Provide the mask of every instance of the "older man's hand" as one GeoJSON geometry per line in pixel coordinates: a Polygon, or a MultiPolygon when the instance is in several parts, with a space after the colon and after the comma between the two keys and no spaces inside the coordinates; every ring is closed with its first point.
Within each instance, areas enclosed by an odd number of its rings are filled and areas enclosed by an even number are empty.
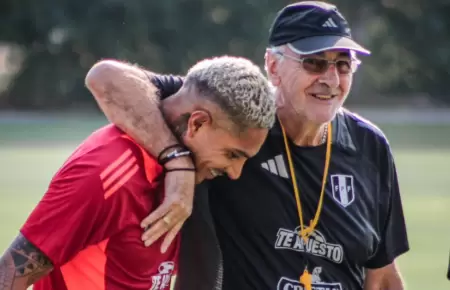
{"type": "MultiPolygon", "coordinates": [[[[161,246],[161,252],[165,252],[176,236],[184,223],[190,215],[192,211],[195,183],[195,171],[172,171],[166,173],[165,180],[165,195],[163,203],[147,217],[141,223],[141,227],[145,229],[142,239],[147,247],[152,244],[162,236],[167,233],[161,246]]],[[[167,166],[169,168],[193,168],[192,161],[187,158],[182,158],[171,161],[167,166]]]]}

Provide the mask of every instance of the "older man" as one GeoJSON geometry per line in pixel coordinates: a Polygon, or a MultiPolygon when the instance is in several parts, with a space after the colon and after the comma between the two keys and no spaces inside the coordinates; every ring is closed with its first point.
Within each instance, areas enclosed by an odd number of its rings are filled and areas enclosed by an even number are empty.
{"type": "MultiPolygon", "coordinates": [[[[370,53],[353,40],[346,20],[334,5],[313,1],[295,3],[284,8],[279,12],[271,28],[265,62],[267,73],[277,92],[277,112],[279,120],[271,130],[260,152],[245,165],[241,180],[232,181],[224,177],[208,183],[209,199],[198,203],[184,237],[185,247],[191,249],[184,258],[186,267],[180,270],[179,289],[211,289],[218,279],[217,287],[224,289],[271,289],[396,290],[405,289],[395,259],[409,249],[395,164],[389,144],[385,136],[374,124],[341,107],[350,91],[354,74],[360,62],[356,55],[370,53]],[[219,247],[213,247],[216,236],[219,247]],[[208,266],[202,267],[202,258],[208,266]]],[[[148,133],[163,127],[161,117],[152,105],[156,100],[146,100],[143,95],[116,95],[97,99],[109,118],[125,131],[132,135],[151,152],[157,153],[163,142],[152,139],[148,133]],[[154,118],[143,119],[145,111],[152,111],[154,118]],[[124,115],[125,108],[133,108],[134,112],[124,115]],[[110,106],[107,101],[122,104],[122,106],[110,106]]],[[[148,87],[157,86],[163,96],[176,90],[175,82],[182,82],[181,78],[169,76],[154,76],[148,87]]],[[[159,219],[142,238],[151,243],[173,225],[165,225],[159,219]]],[[[181,216],[179,207],[166,206],[158,215],[144,221],[144,226],[164,216],[181,216]]],[[[180,196],[188,191],[179,190],[169,194],[180,196]]]]}
{"type": "MultiPolygon", "coordinates": [[[[24,290],[34,283],[34,290],[65,290],[80,289],[91,290],[136,289],[168,290],[178,267],[179,239],[170,244],[155,243],[149,249],[142,244],[140,222],[148,213],[157,208],[164,196],[162,185],[163,177],[179,171],[196,172],[196,184],[224,173],[234,180],[240,176],[244,162],[258,152],[275,120],[275,104],[267,80],[259,68],[246,59],[231,57],[219,57],[201,61],[190,69],[180,90],[163,101],[161,108],[179,143],[171,145],[158,156],[151,156],[114,125],[105,126],[92,134],[78,147],[52,179],[49,188],[20,231],[19,235],[0,259],[0,290],[24,290]],[[193,154],[195,167],[179,168],[170,161],[193,154]]],[[[146,84],[147,76],[137,68],[114,61],[103,61],[93,67],[86,78],[87,84],[94,95],[113,89],[111,82],[118,73],[138,71],[137,79],[146,84]]],[[[158,136],[158,130],[151,133],[158,136]]]]}

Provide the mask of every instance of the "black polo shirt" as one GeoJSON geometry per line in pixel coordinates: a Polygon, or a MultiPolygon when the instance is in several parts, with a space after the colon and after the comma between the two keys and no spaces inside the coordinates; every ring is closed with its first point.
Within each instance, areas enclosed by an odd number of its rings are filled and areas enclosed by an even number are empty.
{"type": "MultiPolygon", "coordinates": [[[[275,125],[258,155],[247,161],[239,180],[232,181],[227,178],[220,178],[210,183],[209,203],[223,258],[223,290],[267,289],[287,290],[303,289],[298,281],[301,274],[306,267],[313,276],[313,289],[330,290],[354,290],[363,288],[365,268],[378,268],[390,264],[395,258],[409,249],[395,165],[388,142],[380,130],[371,123],[343,109],[332,123],[333,133],[332,154],[321,216],[315,231],[306,245],[298,235],[299,218],[281,131],[279,124],[275,125]]],[[[299,147],[290,143],[303,211],[303,218],[307,225],[316,213],[322,184],[326,146],[310,147],[299,147]]]]}

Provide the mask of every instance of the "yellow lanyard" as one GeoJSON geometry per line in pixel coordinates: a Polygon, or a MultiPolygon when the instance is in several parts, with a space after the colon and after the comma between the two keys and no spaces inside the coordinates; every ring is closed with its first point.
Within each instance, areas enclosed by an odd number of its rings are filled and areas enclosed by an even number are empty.
{"type": "MultiPolygon", "coordinates": [[[[329,165],[331,157],[332,131],[332,126],[329,122],[327,129],[327,133],[326,154],[324,170],[322,182],[322,186],[317,210],[315,214],[314,219],[310,221],[309,227],[305,227],[303,222],[302,205],[301,207],[300,195],[296,180],[294,166],[289,145],[287,136],[284,128],[282,124],[281,125],[288,162],[292,181],[293,189],[295,194],[297,207],[300,223],[300,230],[299,234],[306,244],[309,237],[313,232],[318,223],[322,207],[328,173],[329,165]]],[[[312,290],[312,277],[306,268],[300,278],[300,282],[304,285],[306,290],[312,290]]]]}

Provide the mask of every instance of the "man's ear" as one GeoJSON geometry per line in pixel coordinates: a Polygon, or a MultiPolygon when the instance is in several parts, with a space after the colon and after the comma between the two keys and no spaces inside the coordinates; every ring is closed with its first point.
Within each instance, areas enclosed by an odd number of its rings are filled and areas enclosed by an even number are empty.
{"type": "Polygon", "coordinates": [[[202,110],[197,110],[192,112],[188,120],[186,134],[190,137],[192,137],[196,134],[202,129],[206,127],[211,126],[212,122],[212,118],[210,113],[208,111],[202,110]]]}
{"type": "Polygon", "coordinates": [[[274,86],[278,86],[280,81],[279,78],[278,71],[278,67],[279,59],[275,54],[274,52],[268,49],[267,48],[265,55],[265,68],[269,79],[274,86]]]}

